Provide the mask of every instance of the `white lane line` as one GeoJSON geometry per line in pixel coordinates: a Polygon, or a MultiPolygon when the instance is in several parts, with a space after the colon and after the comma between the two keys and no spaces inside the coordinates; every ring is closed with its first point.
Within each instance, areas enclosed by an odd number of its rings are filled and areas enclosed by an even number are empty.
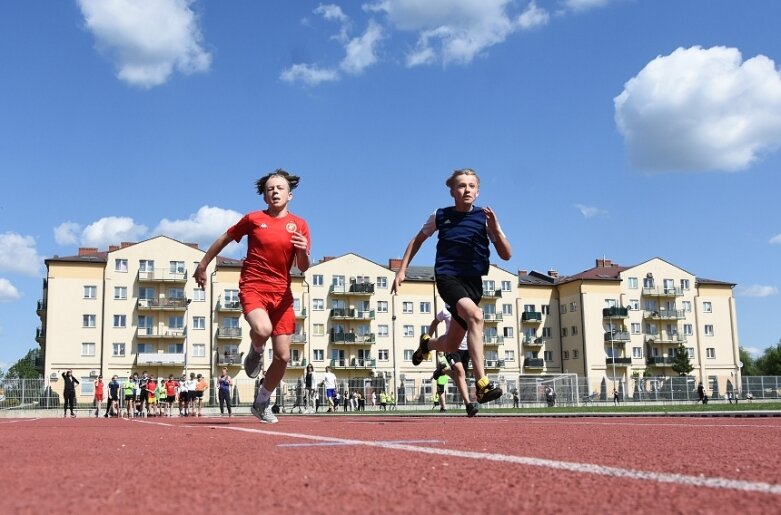
{"type": "MultiPolygon", "coordinates": [[[[695,429],[706,427],[721,428],[743,428],[766,429],[781,430],[781,425],[737,424],[699,424],[667,423],[652,423],[630,422],[609,421],[604,422],[590,421],[580,421],[555,419],[550,421],[534,420],[528,420],[524,422],[541,425],[548,425],[552,424],[561,425],[593,425],[620,426],[643,427],[685,427],[695,429]]],[[[691,419],[694,420],[703,420],[701,419],[691,419]]]]}
{"type": "Polygon", "coordinates": [[[200,426],[216,429],[228,430],[279,437],[294,438],[323,442],[341,442],[355,445],[443,456],[453,458],[461,458],[492,461],[596,475],[697,487],[704,487],[716,489],[728,489],[749,492],[756,492],[777,495],[781,495],[781,485],[714,477],[690,476],[679,474],[644,471],[582,463],[577,463],[528,457],[447,449],[441,449],[400,444],[346,439],[323,436],[281,432],[230,426],[200,426]]]}
{"type": "MultiPolygon", "coordinates": [[[[354,446],[355,444],[351,442],[322,442],[318,443],[302,443],[282,444],[278,444],[278,447],[306,447],[329,446],[354,446]]],[[[394,444],[444,444],[444,441],[440,440],[400,440],[398,441],[386,441],[381,443],[394,444]]]]}

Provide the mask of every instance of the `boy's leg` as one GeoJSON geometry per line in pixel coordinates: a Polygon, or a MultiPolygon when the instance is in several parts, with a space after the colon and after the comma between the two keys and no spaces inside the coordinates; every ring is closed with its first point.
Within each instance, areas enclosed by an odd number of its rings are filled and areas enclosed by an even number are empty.
{"type": "Polygon", "coordinates": [[[250,348],[244,361],[244,369],[248,376],[254,378],[258,376],[262,367],[263,357],[263,352],[265,345],[272,333],[273,326],[268,313],[262,309],[258,308],[251,311],[244,316],[250,327],[250,335],[251,343],[250,348]]]}
{"type": "Polygon", "coordinates": [[[262,422],[267,423],[275,423],[278,421],[276,416],[272,412],[270,408],[270,401],[272,393],[280,383],[285,373],[290,355],[289,350],[292,334],[286,334],[284,335],[276,335],[271,337],[273,356],[272,362],[265,374],[263,384],[258,390],[257,396],[251,408],[251,412],[262,422]]]}

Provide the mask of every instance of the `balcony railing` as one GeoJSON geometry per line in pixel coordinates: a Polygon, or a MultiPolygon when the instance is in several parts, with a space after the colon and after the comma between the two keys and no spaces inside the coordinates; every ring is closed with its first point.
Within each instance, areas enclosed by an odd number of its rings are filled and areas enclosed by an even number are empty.
{"type": "Polygon", "coordinates": [[[303,308],[298,311],[295,311],[295,317],[299,319],[303,319],[307,317],[307,309],[305,308],[303,308]]]}
{"type": "Polygon", "coordinates": [[[650,343],[663,343],[674,344],[683,343],[687,342],[687,335],[680,333],[669,333],[665,331],[655,334],[650,334],[646,335],[646,341],[650,343]]]}
{"type": "Polygon", "coordinates": [[[238,312],[242,310],[242,307],[240,301],[236,300],[237,301],[218,302],[216,310],[220,312],[238,312]]]}
{"type": "Polygon", "coordinates": [[[501,298],[502,296],[502,290],[500,289],[483,289],[482,298],[501,298]]]}
{"type": "Polygon", "coordinates": [[[354,283],[356,284],[344,285],[332,285],[329,289],[329,293],[333,295],[372,295],[374,292],[374,283],[354,283]]]}
{"type": "Polygon", "coordinates": [[[502,313],[485,313],[484,311],[483,316],[484,322],[498,323],[499,322],[503,320],[503,316],[502,313]]]}
{"type": "Polygon", "coordinates": [[[47,304],[46,300],[42,299],[37,301],[37,307],[36,311],[39,316],[43,314],[47,309],[47,304]]]}
{"type": "Polygon", "coordinates": [[[161,311],[165,310],[172,311],[182,311],[186,310],[189,300],[182,298],[174,298],[172,299],[161,298],[157,299],[138,299],[138,310],[157,310],[161,311]]]}
{"type": "Polygon", "coordinates": [[[494,359],[484,359],[484,368],[494,369],[499,368],[503,368],[505,364],[504,360],[494,359]]]}
{"type": "Polygon", "coordinates": [[[139,327],[137,330],[137,338],[153,338],[176,339],[181,339],[185,337],[187,333],[186,328],[177,328],[157,327],[147,328],[139,327]]]}
{"type": "Polygon", "coordinates": [[[650,356],[646,358],[646,364],[649,365],[654,366],[670,364],[674,364],[674,357],[650,356]]]}
{"type": "Polygon", "coordinates": [[[46,331],[42,328],[38,328],[36,329],[36,333],[35,340],[39,343],[43,343],[41,342],[45,341],[46,335],[46,331]]]}
{"type": "Polygon", "coordinates": [[[139,353],[137,356],[137,364],[158,364],[163,365],[170,364],[177,365],[185,363],[185,353],[175,353],[153,352],[151,353],[139,353]]]}
{"type": "Polygon", "coordinates": [[[330,366],[333,368],[337,368],[350,369],[348,368],[357,369],[374,368],[376,365],[376,359],[373,358],[369,359],[352,358],[350,359],[338,359],[340,360],[332,359],[330,362],[330,366]]]}
{"type": "Polygon", "coordinates": [[[498,345],[503,343],[505,337],[497,335],[489,336],[484,335],[483,338],[483,343],[486,345],[498,345]]]}
{"type": "Polygon", "coordinates": [[[647,288],[645,286],[643,289],[643,296],[666,297],[677,297],[683,295],[683,290],[678,287],[647,288]]]}
{"type": "Polygon", "coordinates": [[[524,368],[544,368],[544,358],[524,358],[524,368]]]}
{"type": "Polygon", "coordinates": [[[523,342],[524,345],[529,346],[541,346],[545,343],[545,339],[541,337],[524,337],[523,342]]]}
{"type": "Polygon", "coordinates": [[[672,310],[663,309],[659,310],[644,310],[644,319],[669,320],[676,320],[685,319],[685,310],[672,310]]]}
{"type": "Polygon", "coordinates": [[[606,357],[606,365],[620,365],[622,366],[631,365],[633,359],[629,357],[606,357]]]}
{"type": "Polygon", "coordinates": [[[303,358],[305,359],[293,360],[291,359],[288,363],[287,368],[292,369],[301,369],[306,368],[307,364],[307,359],[303,358]]]}
{"type": "Polygon", "coordinates": [[[628,312],[628,308],[624,307],[610,307],[602,309],[603,318],[627,318],[629,314],[628,312]]]}
{"type": "Polygon", "coordinates": [[[630,333],[625,331],[620,331],[610,332],[604,332],[604,342],[627,342],[631,340],[630,333]]]}
{"type": "Polygon", "coordinates": [[[291,339],[291,343],[306,343],[307,341],[307,333],[303,332],[301,333],[296,333],[292,334],[291,339]]]}
{"type": "Polygon", "coordinates": [[[521,315],[521,324],[539,324],[542,320],[542,314],[538,311],[524,311],[521,315]]]}
{"type": "Polygon", "coordinates": [[[182,268],[172,272],[170,269],[164,268],[156,268],[150,271],[143,271],[139,270],[138,275],[138,282],[179,282],[183,283],[187,281],[187,274],[186,269],[182,268]]]}
{"type": "Polygon", "coordinates": [[[350,308],[334,308],[330,310],[330,317],[335,319],[356,320],[373,320],[375,317],[375,310],[366,311],[362,311],[350,308]]]}
{"type": "Polygon", "coordinates": [[[364,335],[359,335],[352,333],[336,332],[338,333],[331,333],[329,339],[330,343],[337,344],[356,344],[358,345],[371,344],[375,343],[375,333],[371,333],[364,335]]]}
{"type": "Polygon", "coordinates": [[[217,356],[217,362],[218,366],[242,365],[243,361],[243,353],[235,352],[219,353],[218,351],[217,356]]]}
{"type": "Polygon", "coordinates": [[[242,339],[242,327],[220,327],[217,329],[217,333],[216,337],[219,339],[242,339]]]}

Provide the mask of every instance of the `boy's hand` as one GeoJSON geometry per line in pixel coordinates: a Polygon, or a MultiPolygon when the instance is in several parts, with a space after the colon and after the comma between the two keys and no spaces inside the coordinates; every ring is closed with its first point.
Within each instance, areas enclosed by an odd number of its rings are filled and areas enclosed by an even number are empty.
{"type": "Polygon", "coordinates": [[[396,273],[391,290],[391,294],[398,293],[400,288],[401,284],[405,279],[405,272],[400,269],[396,273]]]}

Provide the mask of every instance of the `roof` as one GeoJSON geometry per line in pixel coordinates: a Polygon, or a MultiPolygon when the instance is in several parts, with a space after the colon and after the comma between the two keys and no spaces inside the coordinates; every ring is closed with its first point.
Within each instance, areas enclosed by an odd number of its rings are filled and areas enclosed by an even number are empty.
{"type": "Polygon", "coordinates": [[[518,285],[529,286],[551,286],[555,284],[556,279],[548,275],[536,271],[532,271],[525,275],[518,275],[518,285]]]}
{"type": "Polygon", "coordinates": [[[405,276],[405,281],[431,282],[435,280],[434,270],[434,266],[408,266],[405,276]]]}
{"type": "Polygon", "coordinates": [[[632,267],[628,267],[616,265],[612,265],[607,267],[594,267],[574,275],[568,276],[562,276],[557,279],[556,284],[562,284],[579,280],[592,280],[615,281],[620,281],[620,273],[632,267]]]}
{"type": "Polygon", "coordinates": [[[732,287],[736,286],[736,283],[733,283],[697,277],[696,280],[696,286],[703,284],[718,286],[718,285],[723,286],[728,286],[732,287]]]}

